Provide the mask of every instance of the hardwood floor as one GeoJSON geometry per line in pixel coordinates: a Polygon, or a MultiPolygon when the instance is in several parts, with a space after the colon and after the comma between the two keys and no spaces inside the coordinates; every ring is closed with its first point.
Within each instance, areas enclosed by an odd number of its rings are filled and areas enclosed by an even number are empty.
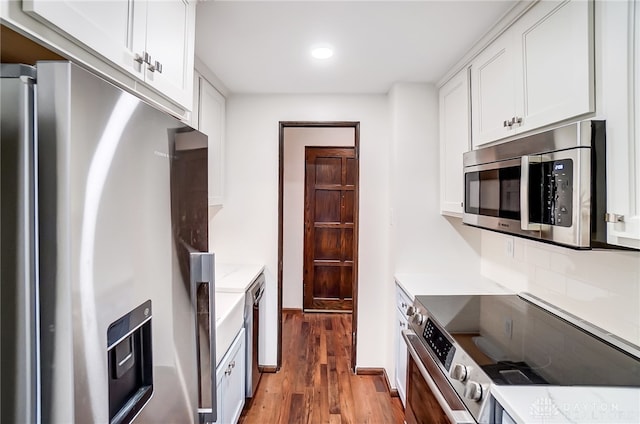
{"type": "Polygon", "coordinates": [[[387,424],[402,423],[404,414],[400,399],[390,396],[383,375],[355,375],[350,371],[351,327],[351,314],[303,313],[299,311],[283,311],[283,363],[280,372],[263,374],[255,396],[250,406],[244,410],[239,422],[245,424],[305,423],[312,424],[320,423],[387,424]]]}

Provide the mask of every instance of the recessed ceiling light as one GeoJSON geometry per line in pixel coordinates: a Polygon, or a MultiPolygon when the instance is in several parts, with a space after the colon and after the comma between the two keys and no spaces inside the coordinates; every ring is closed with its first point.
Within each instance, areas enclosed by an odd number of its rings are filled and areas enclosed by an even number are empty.
{"type": "Polygon", "coordinates": [[[334,52],[332,47],[328,46],[319,46],[312,48],[311,54],[314,58],[319,59],[327,59],[333,56],[334,52]]]}

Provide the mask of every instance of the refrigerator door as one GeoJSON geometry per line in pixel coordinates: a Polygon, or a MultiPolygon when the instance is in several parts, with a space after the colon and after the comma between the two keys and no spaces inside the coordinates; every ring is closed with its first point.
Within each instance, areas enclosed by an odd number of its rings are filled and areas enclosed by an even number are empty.
{"type": "Polygon", "coordinates": [[[123,422],[150,423],[167,422],[198,423],[198,378],[194,309],[192,305],[190,277],[181,270],[176,229],[178,223],[172,220],[172,191],[184,188],[173,187],[172,168],[177,135],[196,131],[75,65],[67,63],[38,62],[38,124],[40,135],[40,160],[41,284],[43,335],[43,419],[47,422],[123,422]]]}
{"type": "Polygon", "coordinates": [[[39,353],[37,249],[37,228],[35,220],[37,210],[35,172],[36,166],[34,120],[34,97],[35,69],[28,66],[2,64],[0,84],[0,131],[0,169],[1,217],[0,221],[1,249],[1,274],[0,297],[2,301],[0,320],[2,370],[0,422],[31,423],[39,422],[40,413],[39,368],[39,353]]]}

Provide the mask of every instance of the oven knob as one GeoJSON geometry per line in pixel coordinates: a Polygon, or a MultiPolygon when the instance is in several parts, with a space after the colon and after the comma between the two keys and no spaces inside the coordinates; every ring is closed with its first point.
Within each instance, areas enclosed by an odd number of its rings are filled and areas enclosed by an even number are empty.
{"type": "Polygon", "coordinates": [[[463,382],[467,379],[468,373],[467,367],[466,366],[462,364],[457,363],[455,364],[454,364],[450,372],[450,376],[454,379],[463,382]]]}
{"type": "Polygon", "coordinates": [[[419,313],[415,313],[412,319],[414,323],[418,325],[422,325],[424,321],[424,317],[423,315],[419,313]]]}
{"type": "Polygon", "coordinates": [[[480,401],[483,396],[483,390],[481,384],[477,382],[473,381],[469,381],[465,387],[464,396],[469,399],[476,401],[480,401]]]}

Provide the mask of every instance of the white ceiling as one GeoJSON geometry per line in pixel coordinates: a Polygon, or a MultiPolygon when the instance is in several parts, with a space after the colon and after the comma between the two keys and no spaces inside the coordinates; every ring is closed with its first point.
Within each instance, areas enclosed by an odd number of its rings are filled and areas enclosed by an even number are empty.
{"type": "Polygon", "coordinates": [[[484,0],[459,1],[455,0],[431,1],[203,1],[197,4],[196,55],[233,93],[386,93],[394,82],[436,82],[515,4],[513,0],[488,1],[484,0]],[[310,56],[311,45],[326,42],[334,46],[335,55],[322,63],[310,56]]]}

